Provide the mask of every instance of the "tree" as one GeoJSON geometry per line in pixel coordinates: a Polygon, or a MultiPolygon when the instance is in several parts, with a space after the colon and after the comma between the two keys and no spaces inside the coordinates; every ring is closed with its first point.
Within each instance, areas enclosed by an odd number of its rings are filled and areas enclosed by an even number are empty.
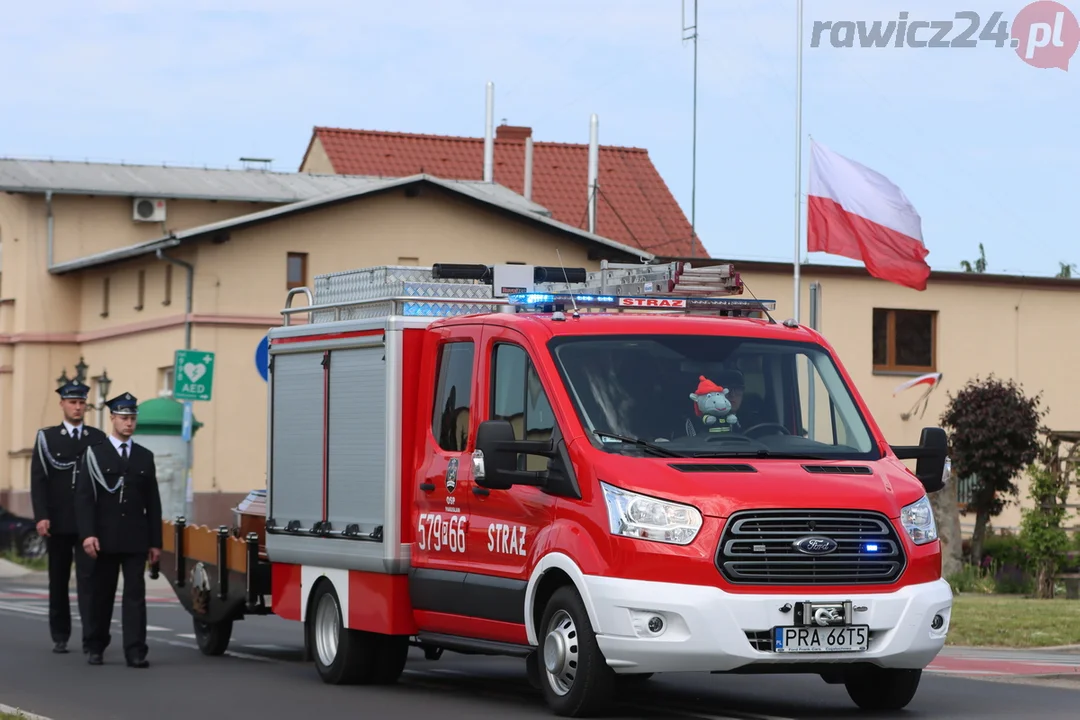
{"type": "Polygon", "coordinates": [[[987,263],[983,244],[979,243],[979,249],[980,257],[975,262],[973,267],[972,263],[966,260],[960,262],[965,272],[985,273],[987,267],[987,263]]]}
{"type": "Polygon", "coordinates": [[[1040,599],[1053,599],[1056,576],[1063,566],[1069,546],[1069,539],[1064,524],[1068,518],[1067,503],[1074,466],[1070,460],[1063,461],[1060,454],[1060,439],[1049,431],[1044,431],[1046,439],[1040,444],[1037,461],[1027,468],[1030,479],[1029,496],[1034,502],[1034,507],[1023,511],[1020,535],[1021,544],[1035,572],[1035,596],[1040,599]]]}
{"type": "Polygon", "coordinates": [[[1060,268],[1058,274],[1054,277],[1065,279],[1073,278],[1073,274],[1077,268],[1076,264],[1072,264],[1059,261],[1059,266],[1060,268]]]}
{"type": "Polygon", "coordinates": [[[928,494],[935,518],[942,550],[942,576],[948,578],[963,570],[962,538],[957,497],[955,468],[944,489],[928,494]]]}
{"type": "Polygon", "coordinates": [[[978,481],[966,510],[975,513],[976,519],[971,545],[972,560],[981,561],[983,544],[990,518],[999,515],[1007,503],[1007,496],[1016,496],[1020,490],[1013,481],[1017,474],[1035,460],[1038,450],[1038,435],[1045,410],[1040,409],[1041,393],[1029,399],[1012,380],[1002,381],[991,375],[985,380],[972,379],[954,396],[949,392],[949,404],[941,419],[944,427],[949,432],[950,456],[957,476],[961,478],[975,477],[978,481]]]}

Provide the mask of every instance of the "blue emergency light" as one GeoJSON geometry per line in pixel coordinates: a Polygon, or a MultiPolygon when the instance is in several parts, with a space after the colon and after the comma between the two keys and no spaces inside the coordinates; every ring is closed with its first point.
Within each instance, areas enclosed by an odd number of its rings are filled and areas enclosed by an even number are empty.
{"type": "Polygon", "coordinates": [[[507,296],[509,304],[524,308],[545,311],[555,309],[564,311],[575,308],[592,308],[671,311],[688,310],[704,310],[757,312],[775,309],[775,300],[751,300],[743,298],[727,298],[659,295],[651,296],[627,296],[557,293],[520,293],[507,296]]]}

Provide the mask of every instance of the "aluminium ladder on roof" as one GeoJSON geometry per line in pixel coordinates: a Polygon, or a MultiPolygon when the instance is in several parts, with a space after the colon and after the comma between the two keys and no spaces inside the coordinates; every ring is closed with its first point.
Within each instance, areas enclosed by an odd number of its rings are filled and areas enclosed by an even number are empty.
{"type": "MultiPolygon", "coordinates": [[[[308,313],[310,323],[377,318],[393,315],[434,318],[503,311],[507,310],[508,300],[495,296],[491,283],[438,277],[431,266],[384,265],[316,275],[312,293],[305,288],[291,289],[283,313],[286,326],[292,314],[308,313]],[[308,306],[291,307],[291,297],[302,292],[308,296],[308,306]]],[[[536,282],[529,292],[589,294],[612,296],[728,296],[742,293],[742,283],[732,264],[696,269],[675,262],[655,266],[604,263],[601,270],[587,273],[585,283],[536,282]]]]}

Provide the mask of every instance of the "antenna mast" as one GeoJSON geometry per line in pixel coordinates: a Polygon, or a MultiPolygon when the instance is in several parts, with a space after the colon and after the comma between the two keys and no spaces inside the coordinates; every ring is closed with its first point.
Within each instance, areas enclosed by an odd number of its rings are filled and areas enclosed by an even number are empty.
{"type": "Polygon", "coordinates": [[[698,18],[698,0],[693,0],[693,24],[688,26],[686,22],[686,0],[682,0],[682,9],[683,41],[693,40],[693,119],[692,142],[692,176],[691,199],[691,236],[690,259],[694,258],[696,243],[696,148],[697,126],[697,96],[698,34],[697,30],[698,18]]]}

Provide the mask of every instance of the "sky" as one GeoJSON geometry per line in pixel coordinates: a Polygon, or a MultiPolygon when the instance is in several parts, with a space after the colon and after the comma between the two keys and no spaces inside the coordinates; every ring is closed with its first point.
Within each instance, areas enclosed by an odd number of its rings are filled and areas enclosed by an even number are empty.
{"type": "MultiPolygon", "coordinates": [[[[536,140],[588,143],[590,114],[598,113],[601,144],[644,147],[689,218],[693,172],[693,42],[684,41],[684,24],[692,24],[694,0],[191,0],[182,3],[127,0],[60,1],[7,6],[0,30],[0,61],[7,70],[0,100],[0,156],[239,168],[241,156],[273,158],[273,170],[296,171],[315,125],[483,137],[486,82],[495,82],[495,121],[531,126],[536,140]]],[[[833,48],[828,30],[817,48],[810,45],[815,21],[895,21],[904,10],[911,20],[954,21],[946,39],[955,39],[969,23],[955,14],[975,11],[983,28],[996,10],[1011,25],[1026,0],[804,1],[802,189],[807,188],[810,138],[891,178],[919,212],[933,270],[956,270],[985,246],[989,272],[1053,276],[1062,262],[1080,264],[1077,239],[1080,91],[1080,52],[1069,69],[1032,67],[1012,49],[981,40],[976,48],[833,48]]],[[[795,252],[797,0],[698,0],[698,34],[696,228],[711,256],[790,262],[795,252]]],[[[802,254],[812,264],[853,264],[839,257],[802,254]]],[[[1062,35],[1067,43],[1080,35],[1070,14],[1062,35]]]]}

